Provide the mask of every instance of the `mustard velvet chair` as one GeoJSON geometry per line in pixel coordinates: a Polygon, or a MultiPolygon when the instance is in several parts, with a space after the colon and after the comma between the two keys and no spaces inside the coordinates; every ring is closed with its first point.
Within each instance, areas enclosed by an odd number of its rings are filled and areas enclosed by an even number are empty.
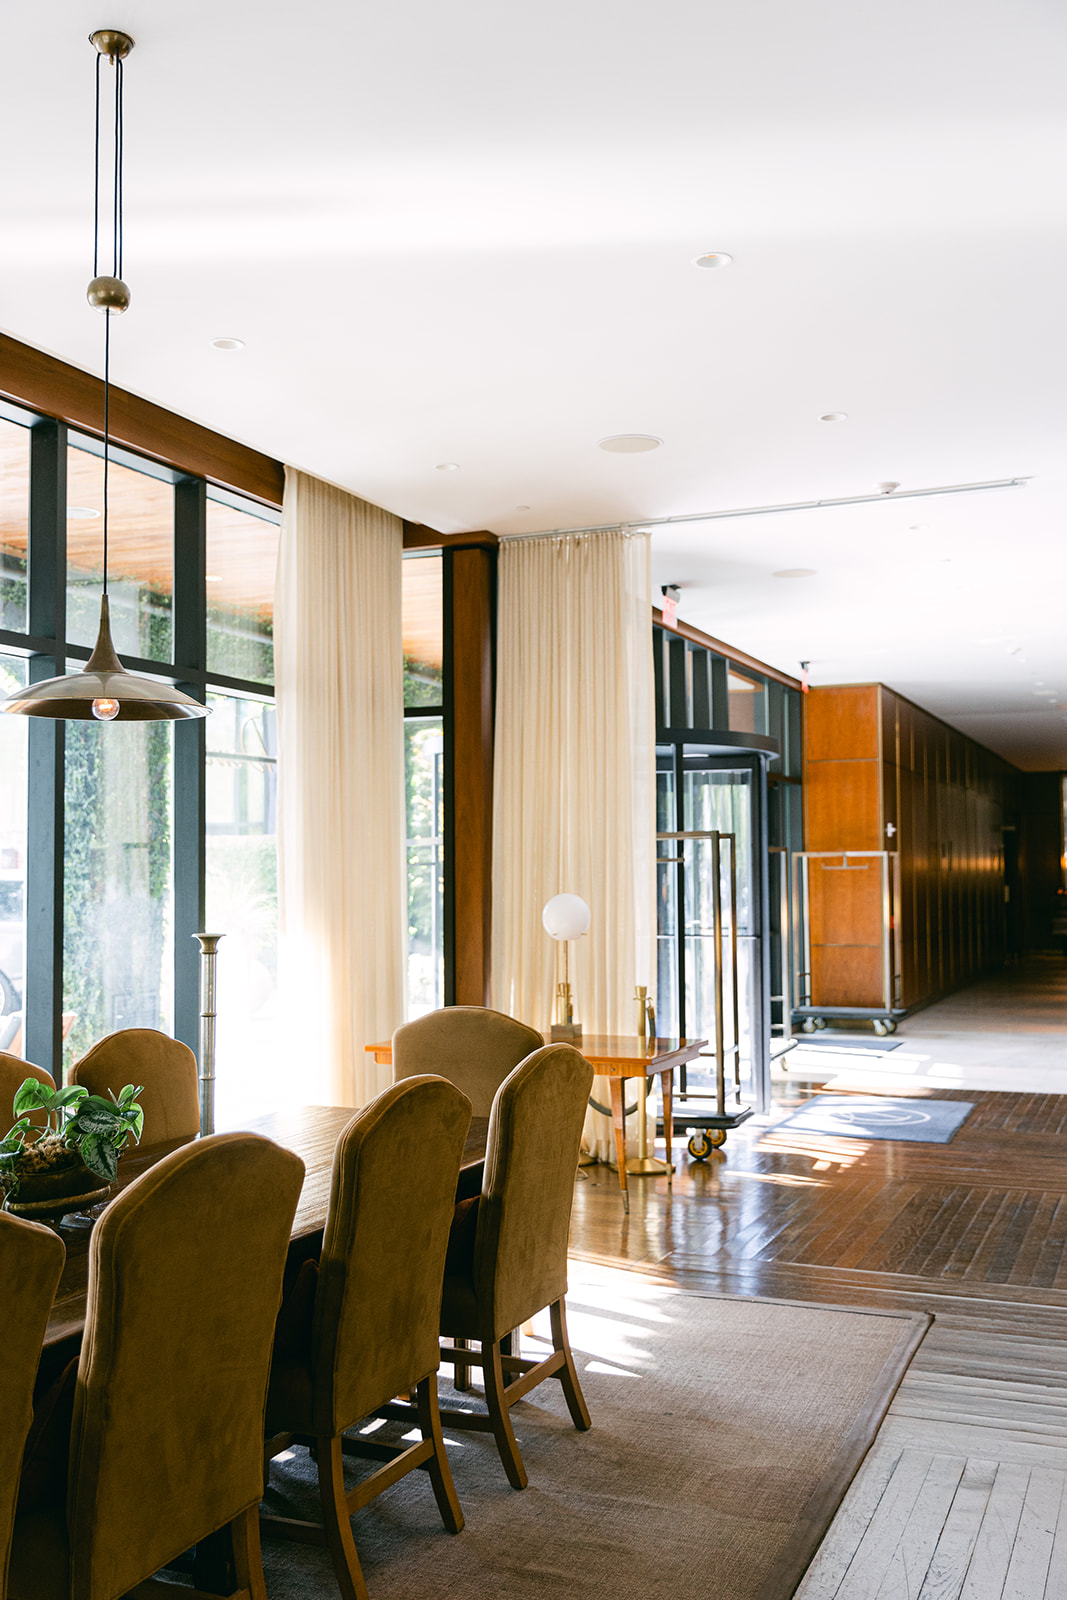
{"type": "Polygon", "coordinates": [[[0,1213],[0,1302],[3,1306],[3,1354],[0,1363],[0,1417],[4,1418],[0,1441],[0,1596],[7,1596],[8,1563],[24,1447],[33,1417],[33,1390],[47,1322],[65,1262],[65,1247],[52,1229],[0,1213]]]}
{"type": "Polygon", "coordinates": [[[187,1046],[154,1029],[132,1028],[113,1033],[97,1043],[72,1067],[68,1082],[84,1086],[91,1093],[107,1098],[112,1090],[116,1096],[127,1083],[144,1086],[139,1101],[145,1114],[141,1145],[147,1146],[194,1138],[199,1132],[200,1124],[197,1064],[194,1054],[187,1046]]]}
{"type": "Polygon", "coordinates": [[[392,1037],[393,1083],[415,1074],[433,1073],[446,1078],[464,1092],[471,1101],[473,1117],[489,1117],[496,1090],[514,1067],[545,1042],[537,1031],[507,1015],[489,1009],[469,1006],[452,1006],[437,1010],[399,1027],[392,1037]]]}
{"type": "Polygon", "coordinates": [[[266,1600],[259,1549],[258,1504],[262,1489],[262,1433],[270,1360],[291,1228],[305,1170],[298,1156],[252,1133],[206,1137],[167,1155],[118,1195],[96,1224],[90,1244],[87,1318],[75,1384],[66,1503],[39,1508],[16,1518],[7,1600],[119,1600],[130,1591],[191,1594],[146,1580],[193,1545],[227,1544],[226,1561],[236,1581],[214,1592],[266,1600]]]}
{"type": "Polygon", "coordinates": [[[572,1045],[558,1044],[537,1049],[506,1078],[492,1103],[482,1191],[474,1227],[466,1230],[471,1247],[464,1252],[458,1236],[442,1292],[441,1333],[453,1342],[441,1354],[462,1375],[469,1364],[481,1365],[488,1415],[448,1410],[441,1413],[448,1425],[492,1431],[510,1484],[520,1490],[528,1481],[509,1416],[510,1407],[549,1376],[559,1379],[575,1428],[585,1430],[591,1425],[569,1344],[565,1309],[569,1225],[583,1123],[593,1077],[592,1067],[572,1045]],[[553,1351],[538,1363],[512,1355],[511,1333],[546,1307],[550,1310],[553,1351]],[[478,1353],[465,1348],[471,1339],[481,1341],[478,1353]]]}
{"type": "MultiPolygon", "coordinates": [[[[0,1051],[0,1138],[15,1121],[12,1111],[12,1104],[14,1096],[25,1080],[31,1076],[54,1091],[56,1085],[50,1073],[18,1056],[5,1051],[0,1051]]],[[[35,1126],[44,1126],[48,1120],[44,1112],[30,1113],[31,1123],[35,1126]]]]}
{"type": "Polygon", "coordinates": [[[464,1524],[446,1456],[438,1408],[436,1375],[440,1360],[438,1330],[442,1279],[461,1158],[470,1122],[470,1101],[454,1085],[437,1076],[418,1076],[387,1089],[353,1118],[337,1142],[330,1201],[314,1294],[313,1318],[305,1339],[287,1354],[276,1348],[267,1409],[268,1457],[297,1442],[314,1446],[325,1526],[264,1518],[264,1525],[285,1536],[328,1543],[341,1594],[348,1600],[364,1600],[367,1595],[349,1518],[412,1469],[425,1465],[445,1527],[457,1534],[464,1524]],[[408,1447],[342,1438],[343,1432],[371,1414],[388,1414],[391,1397],[413,1390],[420,1441],[408,1447]],[[343,1454],[366,1455],[387,1463],[346,1493],[343,1478],[343,1454]]]}

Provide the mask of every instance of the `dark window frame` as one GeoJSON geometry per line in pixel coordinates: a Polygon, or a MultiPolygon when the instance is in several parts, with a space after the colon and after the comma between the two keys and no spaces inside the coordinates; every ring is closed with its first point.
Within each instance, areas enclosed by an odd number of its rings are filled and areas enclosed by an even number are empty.
{"type": "MultiPolygon", "coordinates": [[[[61,1074],[62,1054],[65,724],[32,717],[29,721],[24,1022],[25,1057],[61,1074]]],[[[26,658],[30,683],[64,673],[68,663],[86,662],[92,650],[67,640],[66,470],[68,445],[102,455],[101,440],[27,407],[0,400],[0,419],[28,428],[30,436],[30,492],[28,512],[28,603],[26,632],[0,628],[0,653],[26,658]]],[[[280,510],[122,446],[111,447],[112,460],[174,486],[174,584],[172,600],[172,661],[163,662],[122,655],[131,671],[176,685],[203,703],[211,690],[274,704],[274,682],[236,678],[207,671],[206,500],[217,499],[270,523],[281,523],[280,510]]],[[[174,942],[174,1036],[196,1050],[199,1036],[199,975],[197,947],[191,936],[204,927],[206,857],[206,718],[174,723],[172,850],[174,942]]]]}

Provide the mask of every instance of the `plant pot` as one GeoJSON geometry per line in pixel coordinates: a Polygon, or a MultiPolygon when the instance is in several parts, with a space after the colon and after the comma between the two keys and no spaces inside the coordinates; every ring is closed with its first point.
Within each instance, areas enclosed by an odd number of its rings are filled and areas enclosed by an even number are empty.
{"type": "Polygon", "coordinates": [[[40,1220],[54,1220],[107,1198],[111,1187],[85,1166],[78,1153],[53,1136],[46,1135],[28,1147],[15,1168],[19,1181],[17,1193],[5,1202],[5,1208],[14,1215],[40,1220]]]}

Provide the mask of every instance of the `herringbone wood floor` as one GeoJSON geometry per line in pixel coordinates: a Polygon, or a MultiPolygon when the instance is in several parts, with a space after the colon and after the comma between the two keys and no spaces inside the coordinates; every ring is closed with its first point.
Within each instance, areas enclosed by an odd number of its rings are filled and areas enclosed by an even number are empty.
{"type": "MultiPolygon", "coordinates": [[[[622,1214],[614,1173],[595,1167],[577,1189],[571,1247],[577,1253],[657,1275],[689,1287],[837,1303],[926,1309],[936,1320],[800,1594],[803,1600],[1059,1600],[1067,1598],[1067,1055],[1064,1050],[1064,1095],[938,1091],[938,1097],[972,1100],[977,1108],[948,1146],[809,1137],[774,1124],[812,1090],[780,1083],[772,1123],[731,1133],[724,1153],[701,1165],[682,1154],[672,1193],[662,1178],[631,1181],[631,1214],[622,1214]]],[[[1047,1032],[1049,1016],[1067,1016],[1067,964],[1045,962],[1003,976],[973,996],[984,1023],[1016,1037],[1020,1070],[1025,1067],[1027,1026],[1047,1032]]],[[[946,1003],[959,1015],[967,997],[946,1003]]]]}

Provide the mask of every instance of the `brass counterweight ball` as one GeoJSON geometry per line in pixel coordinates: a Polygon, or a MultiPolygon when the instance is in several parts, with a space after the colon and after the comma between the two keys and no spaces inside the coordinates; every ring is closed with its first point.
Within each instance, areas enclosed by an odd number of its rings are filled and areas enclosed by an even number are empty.
{"type": "Polygon", "coordinates": [[[89,285],[87,291],[87,300],[91,306],[102,311],[124,312],[130,304],[130,292],[128,286],[119,278],[104,275],[94,278],[89,285]]]}

